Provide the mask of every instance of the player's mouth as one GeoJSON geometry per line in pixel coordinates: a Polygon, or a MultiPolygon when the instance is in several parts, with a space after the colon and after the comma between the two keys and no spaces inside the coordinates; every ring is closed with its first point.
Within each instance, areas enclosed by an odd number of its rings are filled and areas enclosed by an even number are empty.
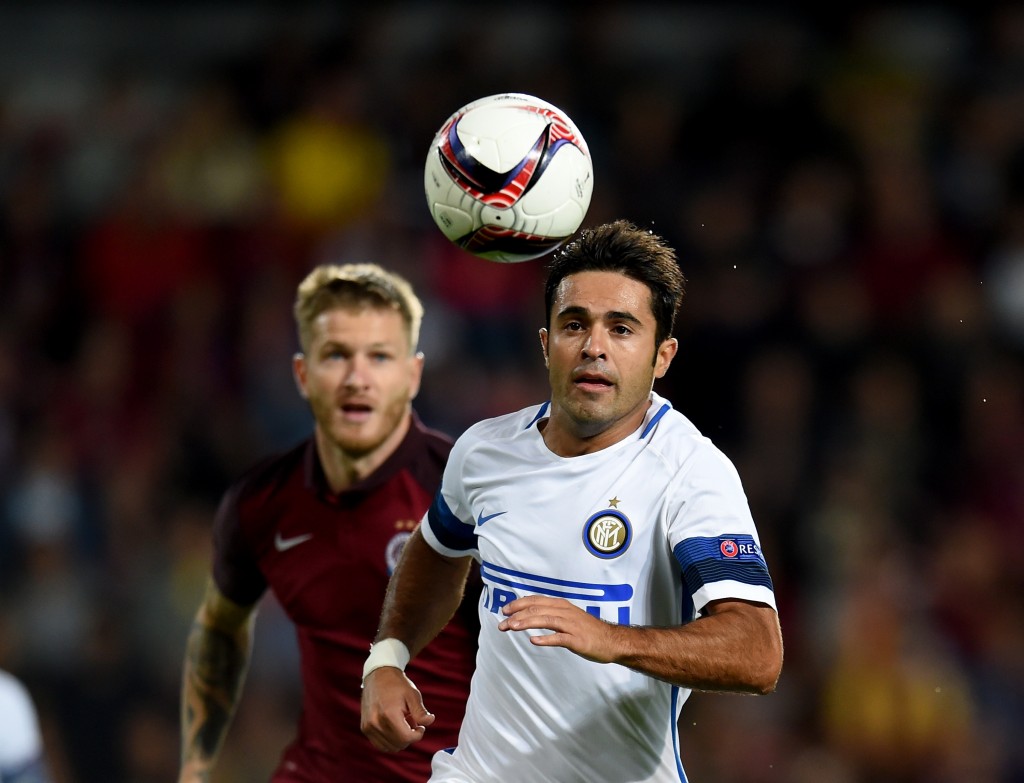
{"type": "Polygon", "coordinates": [[[601,392],[614,387],[614,382],[603,374],[591,372],[582,372],[574,375],[573,380],[575,387],[583,391],[592,392],[601,392]]]}
{"type": "Polygon", "coordinates": [[[361,423],[367,421],[371,416],[373,412],[373,407],[367,403],[355,402],[349,402],[341,405],[340,410],[345,421],[355,423],[361,423]]]}

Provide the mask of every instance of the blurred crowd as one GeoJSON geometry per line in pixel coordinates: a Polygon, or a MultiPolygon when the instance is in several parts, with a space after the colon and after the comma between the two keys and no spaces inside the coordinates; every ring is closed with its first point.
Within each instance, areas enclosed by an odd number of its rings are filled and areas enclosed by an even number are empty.
{"type": "MultiPolygon", "coordinates": [[[[541,261],[499,266],[455,249],[432,224],[423,199],[422,163],[435,130],[459,105],[499,91],[531,92],[565,109],[584,133],[595,161],[595,191],[587,225],[623,216],[655,230],[677,247],[688,282],[675,365],[658,387],[738,464],[773,573],[787,649],[779,691],[767,699],[695,693],[683,713],[681,755],[691,779],[708,783],[1019,783],[1024,780],[1024,261],[1024,6],[981,5],[972,13],[886,6],[834,18],[719,4],[515,4],[502,12],[453,2],[318,6],[64,5],[0,10],[0,666],[22,677],[37,700],[56,783],[153,783],[177,776],[178,690],[185,637],[209,567],[211,516],[224,486],[253,460],[303,438],[312,422],[291,381],[293,287],[319,261],[375,260],[408,276],[425,300],[425,381],[416,406],[426,423],[456,436],[474,420],[544,400],[547,386],[535,331],[543,322],[541,261]]],[[[217,778],[223,783],[259,780],[268,773],[294,722],[297,672],[291,629],[271,597],[261,610],[252,672],[217,778]]]]}

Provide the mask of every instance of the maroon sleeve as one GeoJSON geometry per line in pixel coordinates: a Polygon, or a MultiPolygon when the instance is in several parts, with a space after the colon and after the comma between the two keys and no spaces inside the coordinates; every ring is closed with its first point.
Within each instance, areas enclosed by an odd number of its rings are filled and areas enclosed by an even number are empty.
{"type": "Polygon", "coordinates": [[[223,595],[239,605],[248,606],[260,599],[267,587],[267,583],[249,546],[242,525],[240,509],[244,485],[240,483],[231,487],[224,495],[216,513],[213,529],[213,579],[223,595]]]}

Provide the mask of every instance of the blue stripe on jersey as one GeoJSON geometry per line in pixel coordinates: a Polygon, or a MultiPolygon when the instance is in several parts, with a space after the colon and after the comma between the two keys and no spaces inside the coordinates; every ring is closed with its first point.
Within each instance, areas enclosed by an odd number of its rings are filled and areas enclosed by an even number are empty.
{"type": "Polygon", "coordinates": [[[433,502],[428,511],[427,520],[431,530],[442,545],[449,549],[461,551],[468,551],[476,548],[475,526],[466,525],[450,510],[439,489],[436,494],[433,502]]]}
{"type": "Polygon", "coordinates": [[[523,589],[533,593],[580,600],[618,602],[625,602],[633,597],[633,587],[628,584],[608,584],[577,582],[549,577],[540,576],[506,568],[485,561],[481,563],[480,574],[482,579],[510,587],[523,589]]]}
{"type": "Polygon", "coordinates": [[[674,553],[681,568],[684,580],[691,595],[708,583],[724,580],[735,580],[746,584],[766,587],[772,591],[773,585],[766,564],[751,535],[725,535],[713,538],[705,537],[686,539],[675,546],[674,553]]]}
{"type": "Polygon", "coordinates": [[[693,620],[695,607],[692,598],[692,594],[684,591],[682,593],[682,602],[680,620],[680,625],[685,624],[693,620]]]}
{"type": "Polygon", "coordinates": [[[678,686],[673,685],[671,689],[670,723],[673,741],[674,758],[679,779],[683,783],[687,783],[687,778],[682,763],[679,742],[679,733],[677,721],[679,692],[680,690],[678,686]]]}
{"type": "MultiPolygon", "coordinates": [[[[680,695],[680,688],[672,685],[671,706],[670,717],[672,722],[673,742],[677,772],[681,783],[689,783],[682,764],[681,749],[679,742],[679,736],[678,723],[676,718],[678,714],[678,702],[680,695]]],[[[694,606],[691,595],[683,592],[680,622],[681,625],[692,621],[694,612],[694,606]]]]}
{"type": "Polygon", "coordinates": [[[640,435],[640,439],[644,439],[656,425],[665,414],[670,410],[671,406],[666,402],[651,419],[645,427],[640,435]]]}
{"type": "Polygon", "coordinates": [[[542,404],[537,413],[534,417],[524,429],[529,429],[539,420],[544,417],[548,408],[550,404],[550,401],[547,401],[542,404]]]}

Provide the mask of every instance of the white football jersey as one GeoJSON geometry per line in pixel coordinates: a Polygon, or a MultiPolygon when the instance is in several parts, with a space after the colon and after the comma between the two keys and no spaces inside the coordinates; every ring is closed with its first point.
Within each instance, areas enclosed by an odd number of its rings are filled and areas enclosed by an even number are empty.
{"type": "Polygon", "coordinates": [[[676,722],[689,691],[620,666],[593,663],[563,648],[532,646],[528,635],[549,631],[500,632],[501,606],[532,593],[560,597],[609,622],[642,626],[677,626],[692,620],[708,601],[734,597],[775,606],[772,585],[743,489],[732,463],[667,401],[654,393],[644,424],[628,438],[595,453],[565,459],[548,450],[536,424],[547,415],[547,404],[478,423],[456,441],[439,491],[421,529],[434,550],[452,556],[470,555],[479,561],[484,585],[479,605],[481,628],[477,666],[457,749],[435,755],[431,781],[449,783],[508,781],[550,783],[687,780],[680,759],[676,722]]]}

